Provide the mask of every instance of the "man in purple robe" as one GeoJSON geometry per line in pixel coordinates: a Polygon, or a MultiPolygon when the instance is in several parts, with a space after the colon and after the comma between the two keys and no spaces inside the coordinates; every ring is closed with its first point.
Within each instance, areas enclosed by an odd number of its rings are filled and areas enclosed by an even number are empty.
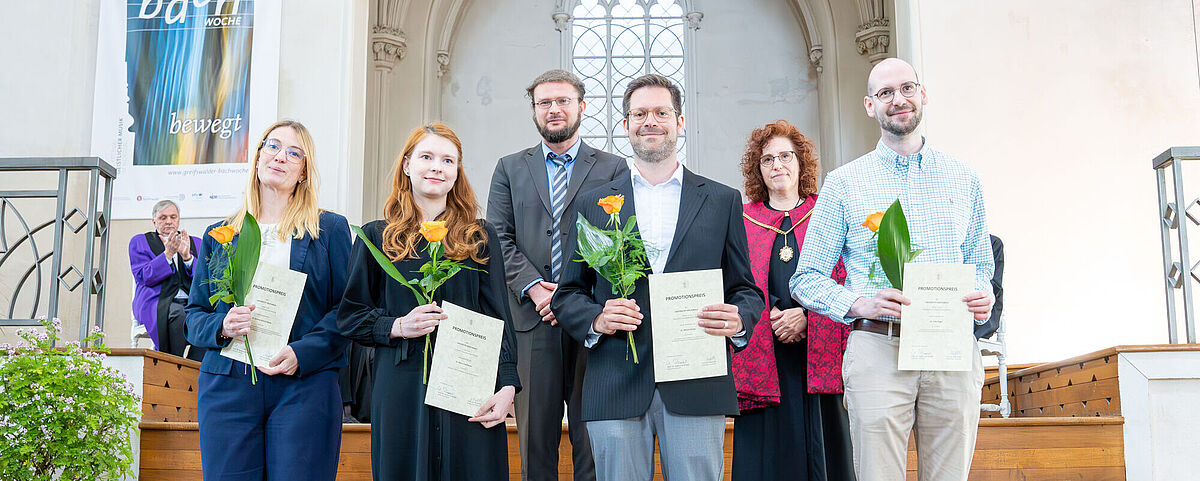
{"type": "MultiPolygon", "coordinates": [[[[179,230],[179,213],[177,205],[169,200],[162,200],[153,206],[152,219],[156,230],[134,236],[129,243],[129,254],[131,267],[136,286],[132,307],[135,319],[144,326],[154,345],[156,350],[180,356],[184,355],[187,344],[184,333],[185,308],[192,282],[193,265],[196,260],[200,239],[179,230]]],[[[203,349],[193,348],[187,354],[188,358],[199,361],[203,355],[203,349]]]]}

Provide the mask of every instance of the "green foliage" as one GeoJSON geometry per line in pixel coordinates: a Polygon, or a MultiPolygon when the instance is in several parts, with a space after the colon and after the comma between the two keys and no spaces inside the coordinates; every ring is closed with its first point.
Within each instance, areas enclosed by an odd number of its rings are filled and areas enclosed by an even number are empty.
{"type": "MultiPolygon", "coordinates": [[[[633,294],[637,280],[645,277],[649,268],[645,245],[639,234],[633,230],[636,226],[636,216],[630,216],[622,228],[618,211],[610,214],[607,225],[616,229],[603,230],[592,225],[581,213],[577,214],[576,228],[578,233],[577,248],[581,258],[576,260],[586,263],[610,283],[613,294],[627,299],[633,294]]],[[[634,364],[639,363],[632,332],[627,331],[629,349],[633,356],[634,364]]]]}
{"type": "MultiPolygon", "coordinates": [[[[368,239],[366,235],[359,226],[350,225],[352,230],[364,243],[382,270],[392,278],[398,282],[411,290],[418,301],[423,304],[427,304],[430,301],[425,297],[421,291],[417,290],[414,286],[418,280],[408,281],[398,270],[387,257],[368,239]]],[[[422,269],[426,268],[422,265],[422,269]]]]}
{"type": "Polygon", "coordinates": [[[646,246],[636,231],[636,216],[630,216],[623,228],[615,215],[610,218],[609,225],[615,225],[616,229],[603,230],[591,225],[580,212],[577,216],[576,224],[578,235],[578,251],[581,258],[576,261],[586,262],[588,266],[595,270],[611,284],[613,294],[626,298],[632,295],[636,281],[646,276],[648,265],[646,246]]]}
{"type": "MultiPolygon", "coordinates": [[[[897,289],[903,290],[903,279],[904,265],[914,259],[921,253],[921,249],[913,250],[910,241],[910,235],[906,218],[898,198],[885,212],[878,231],[877,249],[879,261],[883,270],[892,286],[897,289]]],[[[872,276],[874,273],[874,266],[872,265],[872,276]]]]}
{"type": "Polygon", "coordinates": [[[83,340],[97,346],[90,352],[84,352],[78,343],[68,343],[65,348],[55,348],[54,344],[60,340],[61,322],[56,320],[42,320],[45,332],[28,328],[17,332],[22,341],[18,346],[5,345],[8,354],[0,359],[0,479],[18,481],[117,479],[134,475],[131,439],[141,417],[140,400],[133,385],[117,370],[101,365],[107,350],[100,342],[102,335],[97,328],[83,340]]]}
{"type": "MultiPolygon", "coordinates": [[[[218,301],[234,305],[244,305],[246,296],[249,292],[259,259],[261,247],[261,230],[254,216],[248,212],[243,217],[242,228],[237,237],[237,246],[231,241],[220,245],[222,256],[213,251],[206,260],[211,276],[207,282],[211,285],[213,294],[209,297],[210,304],[215,306],[218,301]]],[[[244,345],[251,367],[250,372],[252,385],[257,383],[256,369],[252,368],[254,361],[248,337],[243,336],[244,345]]]]}
{"type": "Polygon", "coordinates": [[[261,246],[261,230],[254,216],[247,212],[244,216],[241,229],[238,234],[238,246],[233,255],[231,264],[233,268],[232,292],[238,305],[244,305],[246,296],[249,292],[253,277],[258,263],[261,246]]]}

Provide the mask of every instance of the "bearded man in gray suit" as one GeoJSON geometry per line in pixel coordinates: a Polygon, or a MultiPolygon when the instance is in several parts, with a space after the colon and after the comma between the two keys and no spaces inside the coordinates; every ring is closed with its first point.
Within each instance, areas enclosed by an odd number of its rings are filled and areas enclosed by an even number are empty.
{"type": "Polygon", "coordinates": [[[500,158],[493,174],[488,203],[488,220],[497,230],[505,261],[506,281],[512,296],[510,306],[518,343],[518,370],[523,388],[515,399],[523,480],[558,480],[558,462],[564,403],[567,408],[575,481],[596,479],[587,431],[580,417],[582,383],[587,351],[563,331],[549,306],[565,261],[573,256],[563,250],[567,235],[576,217],[575,195],[630,174],[623,158],[592,148],[580,140],[578,130],[586,107],[584,85],[575,74],[561,70],[550,70],[537,77],[527,89],[535,124],[542,139],[536,146],[500,158]]]}

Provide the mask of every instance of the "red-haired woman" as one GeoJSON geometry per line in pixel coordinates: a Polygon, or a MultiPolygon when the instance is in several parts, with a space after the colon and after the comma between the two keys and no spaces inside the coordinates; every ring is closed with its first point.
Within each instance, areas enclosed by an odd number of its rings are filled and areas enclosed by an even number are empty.
{"type": "Polygon", "coordinates": [[[426,386],[423,382],[423,336],[433,332],[436,347],[437,324],[446,317],[436,304],[421,305],[411,291],[386,275],[360,239],[353,243],[347,286],[337,322],[345,337],[375,347],[371,418],[372,471],[376,480],[504,480],[508,478],[507,440],[504,422],[519,384],[516,366],[516,351],[507,302],[503,260],[495,230],[477,217],[480,208],[462,167],[461,142],[452,130],[437,122],[414,129],[408,138],[394,172],[393,189],[385,204],[384,219],[367,224],[363,230],[374,245],[379,246],[403,275],[410,276],[429,260],[419,228],[421,221],[444,220],[448,231],[442,241],[445,256],[478,270],[462,269],[438,289],[437,298],[505,321],[495,394],[485,402],[478,415],[472,418],[424,405],[426,386]]]}
{"type": "MultiPolygon", "coordinates": [[[[741,413],[735,422],[732,480],[854,480],[847,415],[842,403],[841,361],[848,332],[847,326],[807,311],[791,297],[788,282],[796,268],[796,260],[802,247],[808,218],[816,202],[818,159],[813,142],[788,122],[781,120],[752,131],[741,162],[745,192],[750,202],[744,205],[744,219],[749,245],[749,255],[755,282],[767,297],[766,307],[746,349],[733,355],[733,368],[741,413]]],[[[845,278],[841,263],[835,269],[835,277],[845,278]]]]}

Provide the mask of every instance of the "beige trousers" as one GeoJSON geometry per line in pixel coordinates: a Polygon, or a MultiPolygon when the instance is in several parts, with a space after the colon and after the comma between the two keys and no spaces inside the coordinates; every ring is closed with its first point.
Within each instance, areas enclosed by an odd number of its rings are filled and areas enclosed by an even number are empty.
{"type": "Polygon", "coordinates": [[[857,479],[867,481],[904,481],[905,477],[909,433],[914,431],[918,456],[918,481],[967,481],[978,430],[983,369],[979,350],[974,350],[973,370],[962,372],[928,371],[899,371],[897,367],[899,338],[857,330],[850,333],[843,361],[844,398],[849,414],[854,463],[857,479]]]}

